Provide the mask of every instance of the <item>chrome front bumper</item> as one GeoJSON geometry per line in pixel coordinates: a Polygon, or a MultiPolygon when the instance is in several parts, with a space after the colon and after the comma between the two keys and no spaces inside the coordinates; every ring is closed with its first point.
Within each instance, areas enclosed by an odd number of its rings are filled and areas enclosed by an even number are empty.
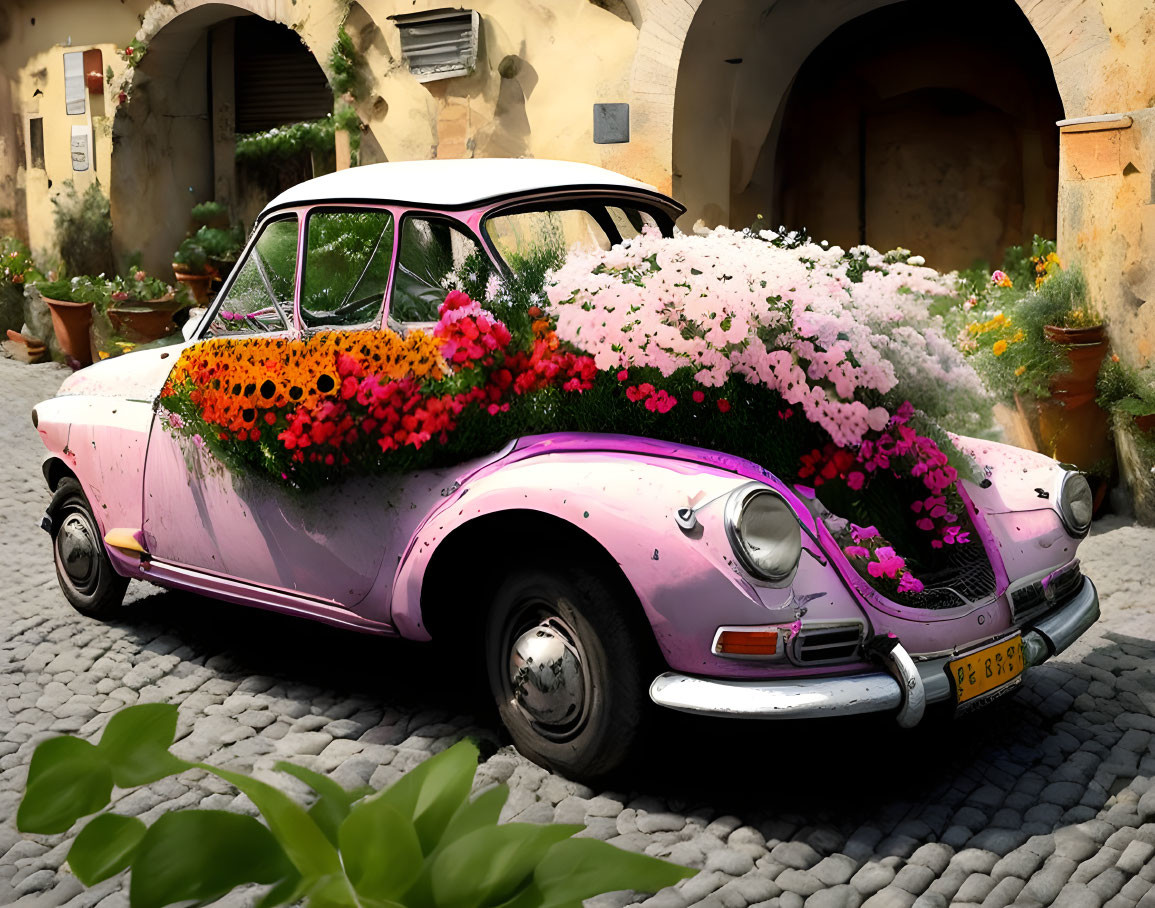
{"type": "MultiPolygon", "coordinates": [[[[851,715],[896,710],[899,723],[908,728],[921,720],[924,704],[949,700],[953,694],[950,679],[944,668],[953,655],[915,663],[899,643],[885,659],[890,670],[838,677],[752,681],[736,681],[697,677],[674,672],[661,673],[651,684],[649,694],[656,704],[680,711],[735,718],[796,719],[851,715]]],[[[1096,588],[1090,579],[1085,577],[1083,587],[1069,602],[1044,617],[1027,623],[1022,629],[1024,661],[1029,668],[1065,650],[1098,619],[1100,612],[1096,588]]]]}

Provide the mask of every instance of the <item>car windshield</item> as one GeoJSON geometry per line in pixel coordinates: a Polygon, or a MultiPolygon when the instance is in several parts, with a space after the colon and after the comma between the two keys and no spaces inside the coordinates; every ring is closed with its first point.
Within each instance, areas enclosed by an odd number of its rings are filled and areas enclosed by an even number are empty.
{"type": "Polygon", "coordinates": [[[484,220],[483,229],[502,259],[515,270],[518,263],[536,258],[543,250],[556,252],[605,250],[637,235],[648,226],[657,229],[657,223],[652,215],[628,204],[608,204],[602,201],[583,200],[566,203],[556,202],[504,209],[484,220]]]}

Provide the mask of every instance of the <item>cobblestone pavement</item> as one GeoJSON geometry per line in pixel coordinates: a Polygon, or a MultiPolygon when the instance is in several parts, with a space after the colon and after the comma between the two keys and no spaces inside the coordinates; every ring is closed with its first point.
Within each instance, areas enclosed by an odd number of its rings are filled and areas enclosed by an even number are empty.
{"type": "MultiPolygon", "coordinates": [[[[1105,521],[1082,548],[1086,570],[1099,583],[1105,619],[1064,656],[1029,672],[1018,695],[957,723],[941,715],[906,733],[884,718],[821,724],[727,723],[664,715],[637,772],[621,791],[594,791],[543,771],[511,750],[493,714],[464,699],[455,679],[420,647],[345,634],[300,621],[134,584],[124,621],[101,625],[72,613],[56,587],[48,538],[34,527],[48,500],[38,468],[42,451],[27,419],[30,404],[53,393],[64,372],[0,360],[0,382],[8,404],[0,415],[0,559],[4,591],[0,635],[0,904],[127,907],[124,876],[85,891],[62,864],[69,844],[62,836],[21,838],[13,825],[32,749],[45,736],[67,732],[95,738],[114,709],[144,700],[180,703],[179,753],[263,772],[284,756],[351,784],[386,785],[408,768],[467,734],[479,736],[488,755],[478,774],[479,787],[506,780],[512,788],[506,819],[586,823],[588,834],[702,869],[698,875],[645,901],[648,908],[708,908],[857,906],[1155,905],[1155,599],[1148,579],[1155,531],[1105,521]]],[[[225,783],[188,773],[124,795],[114,807],[149,820],[180,806],[247,808],[225,783]]],[[[644,897],[623,894],[594,899],[597,908],[619,908],[644,897]]],[[[250,891],[226,898],[232,906],[252,903],[250,891]]]]}

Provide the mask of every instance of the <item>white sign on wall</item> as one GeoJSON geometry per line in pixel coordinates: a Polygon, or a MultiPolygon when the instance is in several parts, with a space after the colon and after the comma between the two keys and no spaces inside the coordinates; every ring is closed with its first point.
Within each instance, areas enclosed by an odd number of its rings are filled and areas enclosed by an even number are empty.
{"type": "Polygon", "coordinates": [[[91,131],[88,125],[72,125],[71,130],[71,147],[72,169],[76,171],[86,171],[90,168],[91,146],[91,131]]]}
{"type": "Polygon", "coordinates": [[[64,79],[66,110],[66,115],[83,115],[86,110],[86,91],[83,67],[83,52],[71,52],[63,54],[64,64],[64,79]]]}

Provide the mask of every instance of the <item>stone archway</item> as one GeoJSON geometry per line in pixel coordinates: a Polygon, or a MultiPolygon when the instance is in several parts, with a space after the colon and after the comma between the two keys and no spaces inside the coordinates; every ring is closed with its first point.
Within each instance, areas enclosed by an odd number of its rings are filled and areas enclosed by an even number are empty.
{"type": "Polygon", "coordinates": [[[327,86],[320,62],[328,50],[310,46],[283,15],[289,6],[264,0],[228,0],[221,2],[178,0],[172,5],[157,3],[151,7],[136,38],[147,43],[148,50],[123,85],[129,99],[118,107],[113,124],[113,145],[110,193],[117,251],[120,257],[138,250],[148,271],[167,272],[173,251],[188,227],[188,211],[196,203],[214,198],[229,204],[246,227],[261,200],[248,205],[237,185],[234,166],[236,53],[232,25],[243,19],[300,38],[300,52],[323,89],[327,86]]]}
{"type": "Polygon", "coordinates": [[[908,0],[866,13],[839,28],[816,48],[798,71],[757,160],[731,189],[731,223],[747,223],[762,210],[776,223],[807,227],[814,235],[846,247],[864,243],[883,250],[906,245],[943,270],[969,267],[978,261],[999,264],[1008,245],[1028,245],[1035,234],[1055,237],[1059,170],[1058,122],[1064,115],[1046,54],[1026,19],[1006,0],[975,0],[962,8],[926,7],[918,0],[908,0]]]}
{"type": "MultiPolygon", "coordinates": [[[[641,26],[630,88],[631,112],[637,133],[654,165],[651,180],[662,188],[671,189],[707,220],[727,220],[729,211],[708,209],[720,198],[728,199],[732,165],[741,170],[752,165],[748,156],[730,161],[729,125],[742,115],[732,90],[739,81],[752,79],[737,72],[752,62],[763,74],[760,90],[784,98],[797,71],[810,53],[840,25],[895,0],[842,0],[838,3],[808,4],[801,0],[779,0],[771,5],[743,1],[721,4],[714,0],[641,0],[641,26]],[[678,97],[679,75],[692,74],[687,84],[724,86],[725,90],[697,108],[705,114],[688,129],[699,143],[715,147],[714,160],[724,162],[724,167],[703,167],[678,155],[676,121],[682,121],[682,97],[678,97]],[[710,40],[709,33],[719,34],[726,23],[741,40],[727,48],[710,40]],[[697,190],[685,184],[692,176],[704,188],[697,190]],[[772,54],[758,47],[773,47],[772,54]]],[[[1111,35],[1102,10],[1093,0],[1016,0],[1047,53],[1067,118],[1097,113],[1088,94],[1087,66],[1094,66],[1095,50],[1110,45],[1111,35]]],[[[764,117],[743,127],[756,137],[763,129],[767,135],[774,124],[764,117]]]]}

